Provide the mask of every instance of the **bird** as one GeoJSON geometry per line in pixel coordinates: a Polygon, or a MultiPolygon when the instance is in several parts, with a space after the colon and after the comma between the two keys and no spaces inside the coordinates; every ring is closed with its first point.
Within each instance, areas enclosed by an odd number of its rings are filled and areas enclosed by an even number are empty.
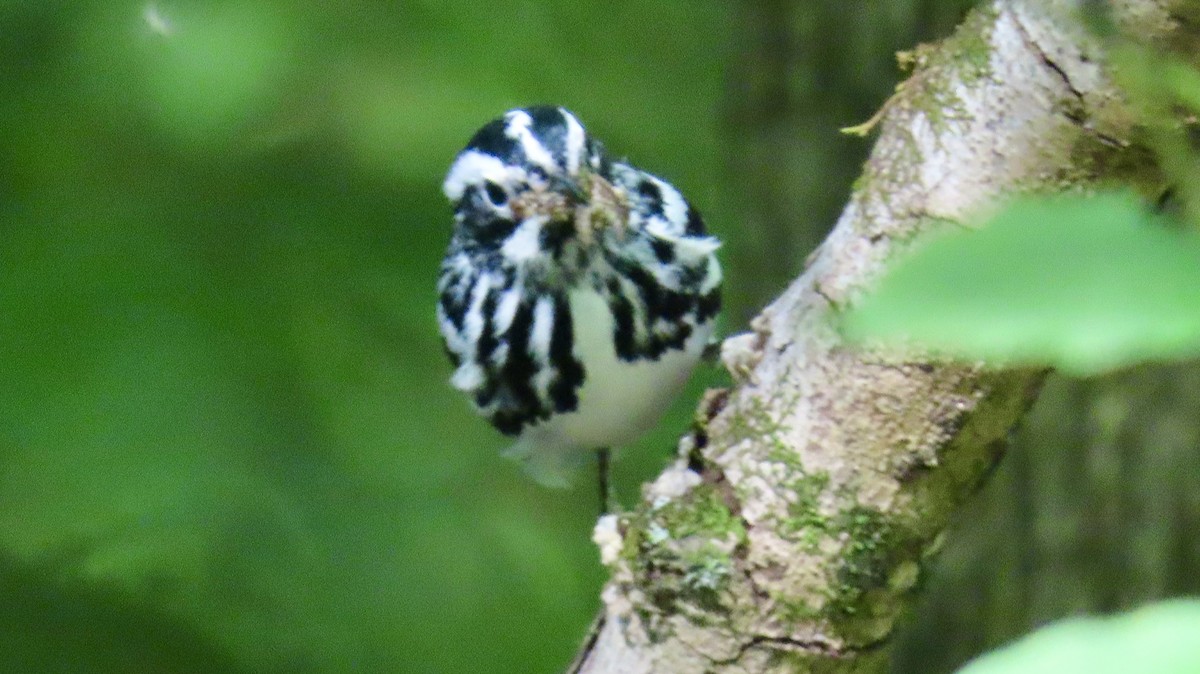
{"type": "Polygon", "coordinates": [[[453,160],[442,187],[454,211],[453,230],[437,281],[437,322],[453,369],[450,385],[468,395],[476,411],[513,442],[503,454],[518,461],[534,480],[549,487],[569,487],[581,466],[597,456],[603,513],[609,497],[607,475],[610,451],[630,443],[655,425],[684,385],[711,341],[721,302],[722,271],[716,255],[721,242],[707,233],[701,214],[668,182],[609,154],[603,144],[589,134],[576,115],[561,106],[540,105],[510,110],[479,128],[453,160]]]}

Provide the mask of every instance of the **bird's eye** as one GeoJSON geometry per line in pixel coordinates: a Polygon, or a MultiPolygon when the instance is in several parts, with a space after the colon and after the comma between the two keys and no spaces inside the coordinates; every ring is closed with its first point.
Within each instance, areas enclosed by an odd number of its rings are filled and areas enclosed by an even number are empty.
{"type": "Polygon", "coordinates": [[[508,201],[508,194],[501,186],[491,181],[485,183],[484,189],[488,199],[494,206],[499,207],[503,206],[508,201]]]}

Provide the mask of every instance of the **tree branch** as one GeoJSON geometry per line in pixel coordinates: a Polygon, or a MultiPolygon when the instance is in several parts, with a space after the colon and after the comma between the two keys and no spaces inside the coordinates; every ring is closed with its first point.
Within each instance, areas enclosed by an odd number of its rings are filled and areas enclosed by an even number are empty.
{"type": "MultiPolygon", "coordinates": [[[[595,536],[613,576],[603,592],[605,613],[573,673],[879,672],[886,666],[889,642],[948,520],[1002,455],[1006,436],[1035,397],[1044,373],[1027,370],[996,371],[974,364],[901,360],[843,345],[833,320],[878,278],[884,264],[920,233],[966,223],[1001,195],[1030,190],[1063,190],[1154,171],[1149,153],[1135,143],[1134,118],[1104,74],[1102,47],[1085,33],[1066,0],[996,0],[975,11],[949,40],[914,51],[915,71],[887,104],[878,141],[840,221],[799,278],[752,323],[753,333],[727,340],[722,356],[738,383],[732,390],[710,393],[698,412],[698,429],[682,441],[680,459],[648,487],[637,511],[601,520],[595,536]]],[[[1130,36],[1177,45],[1196,37],[1197,27],[1179,17],[1198,15],[1199,0],[1125,0],[1112,3],[1116,24],[1130,36]]]]}

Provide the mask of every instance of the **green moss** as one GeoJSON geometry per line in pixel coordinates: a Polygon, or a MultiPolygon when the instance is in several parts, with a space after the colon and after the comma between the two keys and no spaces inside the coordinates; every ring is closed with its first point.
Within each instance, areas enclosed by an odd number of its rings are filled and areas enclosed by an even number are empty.
{"type": "Polygon", "coordinates": [[[670,533],[672,538],[679,539],[695,535],[701,535],[712,538],[723,538],[731,534],[741,541],[746,536],[742,520],[731,513],[728,505],[715,486],[709,485],[700,485],[682,499],[673,500],[653,511],[653,515],[670,533]]]}
{"type": "Polygon", "coordinates": [[[859,174],[852,183],[852,191],[855,196],[864,195],[873,185],[871,165],[868,161],[863,166],[859,174]]]}
{"type": "Polygon", "coordinates": [[[644,544],[646,534],[645,527],[645,522],[634,513],[622,514],[619,528],[622,532],[622,545],[620,560],[626,564],[631,566],[637,563],[639,552],[644,544]]]}
{"type": "MultiPolygon", "coordinates": [[[[730,435],[730,442],[735,443],[740,440],[746,438],[769,440],[777,446],[784,446],[780,439],[785,430],[783,424],[770,413],[767,401],[753,396],[746,396],[739,401],[739,406],[731,415],[729,421],[730,435]]],[[[797,393],[790,394],[797,397],[797,393]]]]}
{"type": "MultiPolygon", "coordinates": [[[[807,473],[799,456],[786,437],[787,428],[769,410],[768,404],[760,399],[747,399],[731,421],[731,436],[735,439],[750,437],[765,445],[765,458],[784,466],[791,479],[780,486],[795,495],[788,505],[788,519],[781,524],[780,532],[786,536],[799,536],[806,546],[813,550],[831,529],[829,519],[819,511],[819,495],[828,487],[830,479],[827,472],[807,473]]],[[[798,402],[799,392],[792,391],[787,399],[779,401],[779,409],[787,409],[798,402]]],[[[746,494],[738,493],[740,499],[746,494]]]]}
{"type": "Polygon", "coordinates": [[[994,4],[985,4],[972,11],[947,42],[947,54],[959,64],[966,67],[966,76],[972,79],[979,79],[991,76],[990,61],[992,53],[991,31],[999,17],[999,10],[994,4]]]}
{"type": "Polygon", "coordinates": [[[969,115],[959,95],[959,88],[972,86],[991,76],[990,60],[992,52],[991,31],[997,17],[995,7],[986,6],[973,11],[953,35],[936,48],[920,47],[915,57],[920,70],[909,82],[920,82],[921,90],[908,100],[925,115],[935,132],[943,131],[947,121],[967,119],[969,115]]]}
{"type": "Polygon", "coordinates": [[[732,561],[729,555],[721,552],[714,546],[705,546],[693,554],[685,554],[681,556],[685,571],[681,582],[687,588],[702,592],[715,592],[724,588],[730,577],[732,570],[732,561]]]}
{"type": "Polygon", "coordinates": [[[788,508],[789,519],[781,524],[780,533],[790,537],[799,535],[799,539],[809,551],[813,551],[831,530],[831,520],[819,511],[819,495],[829,486],[829,473],[821,472],[806,475],[801,471],[797,470],[792,473],[802,476],[792,481],[786,486],[795,496],[795,501],[789,503],[788,508]]]}
{"type": "Polygon", "coordinates": [[[803,600],[781,596],[773,596],[776,607],[775,615],[786,624],[795,624],[807,622],[818,616],[820,611],[803,600]]]}
{"type": "Polygon", "coordinates": [[[665,610],[675,601],[684,600],[706,606],[715,605],[732,576],[735,552],[745,544],[746,529],[740,518],[733,514],[718,488],[712,485],[700,485],[683,497],[627,516],[625,522],[625,543],[622,556],[637,578],[653,588],[647,593],[652,602],[665,610]]]}
{"type": "MultiPolygon", "coordinates": [[[[920,113],[936,133],[943,133],[950,122],[969,119],[969,112],[960,95],[962,88],[976,86],[979,81],[992,77],[991,62],[992,53],[991,34],[999,12],[993,5],[986,5],[971,12],[957,31],[940,45],[921,45],[915,50],[897,55],[903,65],[913,69],[913,74],[897,87],[897,93],[883,105],[882,113],[893,107],[903,115],[911,110],[920,113]]],[[[917,170],[924,160],[920,147],[907,124],[892,125],[893,141],[881,146],[888,148],[889,156],[867,162],[854,185],[855,193],[868,200],[878,200],[886,204],[897,187],[919,181],[917,170]]],[[[872,127],[878,119],[874,118],[863,127],[872,127]]]]}
{"type": "Polygon", "coordinates": [[[856,506],[839,515],[835,521],[835,528],[846,533],[847,539],[840,564],[836,573],[837,584],[831,606],[841,613],[852,615],[858,610],[858,603],[865,593],[873,589],[886,587],[893,559],[904,552],[898,548],[897,531],[879,511],[862,506],[856,506]]]}
{"type": "Polygon", "coordinates": [[[800,401],[801,395],[799,391],[787,386],[779,386],[777,397],[769,400],[755,397],[746,397],[740,401],[740,406],[730,417],[729,443],[733,444],[747,438],[766,445],[766,458],[781,463],[798,472],[803,472],[796,451],[790,446],[787,437],[788,427],[772,410],[786,410],[794,408],[800,401]]]}

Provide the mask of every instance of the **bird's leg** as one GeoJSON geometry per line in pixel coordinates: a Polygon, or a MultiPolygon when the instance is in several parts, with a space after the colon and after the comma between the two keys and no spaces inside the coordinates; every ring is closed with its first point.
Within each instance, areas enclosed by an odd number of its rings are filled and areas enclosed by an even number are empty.
{"type": "Polygon", "coordinates": [[[611,453],[608,447],[597,449],[598,481],[600,502],[600,514],[601,516],[614,512],[615,508],[615,502],[609,479],[611,453]]]}

